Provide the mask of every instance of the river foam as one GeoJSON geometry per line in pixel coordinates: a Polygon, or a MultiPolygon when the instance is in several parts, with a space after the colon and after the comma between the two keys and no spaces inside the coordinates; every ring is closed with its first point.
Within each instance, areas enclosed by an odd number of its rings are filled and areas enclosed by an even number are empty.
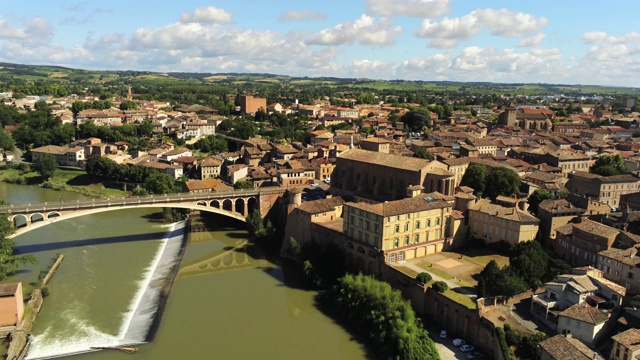
{"type": "Polygon", "coordinates": [[[135,345],[145,343],[151,327],[156,316],[167,277],[172,276],[171,271],[178,260],[184,236],[185,221],[167,225],[169,229],[153,259],[145,270],[142,279],[138,281],[139,286],[130,303],[128,310],[122,316],[122,323],[117,335],[103,333],[86,322],[72,318],[68,318],[75,329],[74,335],[63,339],[52,338],[49,333],[54,330],[48,328],[40,335],[32,337],[32,343],[27,359],[40,359],[55,358],[95,351],[90,347],[107,347],[135,345]]]}

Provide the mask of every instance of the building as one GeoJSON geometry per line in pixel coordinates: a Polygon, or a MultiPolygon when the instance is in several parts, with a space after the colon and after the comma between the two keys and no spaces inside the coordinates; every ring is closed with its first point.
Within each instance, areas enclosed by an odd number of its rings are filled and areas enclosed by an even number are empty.
{"type": "Polygon", "coordinates": [[[557,167],[562,169],[562,173],[564,177],[568,177],[573,172],[587,172],[592,164],[591,157],[584,153],[567,150],[562,150],[557,152],[545,154],[540,157],[542,163],[545,163],[552,166],[557,167]]]}
{"type": "Polygon", "coordinates": [[[448,196],[454,196],[454,174],[446,170],[446,166],[441,162],[357,149],[350,149],[336,158],[336,167],[331,176],[331,192],[336,195],[347,196],[355,196],[378,201],[397,200],[406,197],[407,189],[412,186],[422,186],[427,193],[437,191],[448,196]]]}
{"type": "Polygon", "coordinates": [[[596,353],[578,339],[573,338],[572,334],[566,333],[568,334],[560,334],[545,340],[540,343],[541,354],[540,359],[543,360],[565,360],[569,359],[574,360],[604,360],[604,358],[596,353]]]}
{"type": "Polygon", "coordinates": [[[0,284],[0,327],[9,326],[17,326],[22,319],[24,312],[24,303],[22,289],[22,285],[19,281],[18,283],[10,283],[0,284]]]}
{"type": "Polygon", "coordinates": [[[640,358],[640,330],[633,328],[631,328],[612,337],[613,345],[609,358],[611,360],[631,360],[640,358]]]}
{"type": "Polygon", "coordinates": [[[293,208],[290,210],[285,228],[285,232],[283,246],[287,247],[290,238],[293,238],[301,245],[313,239],[312,223],[322,223],[334,221],[341,218],[345,201],[342,197],[335,197],[304,202],[301,201],[301,192],[299,188],[290,189],[290,195],[292,199],[293,208]]]}
{"type": "Polygon", "coordinates": [[[628,174],[609,176],[603,176],[582,171],[576,171],[569,174],[569,179],[565,186],[569,192],[587,196],[595,199],[610,206],[611,208],[616,209],[620,207],[620,196],[628,194],[640,192],[640,179],[632,175],[628,174]]]}
{"type": "Polygon", "coordinates": [[[200,179],[203,180],[215,179],[220,177],[223,162],[219,159],[213,157],[209,157],[198,161],[196,166],[200,175],[200,179]]]}
{"type": "Polygon", "coordinates": [[[540,221],[540,228],[539,237],[546,243],[548,243],[548,239],[556,239],[556,228],[566,225],[575,218],[580,216],[586,212],[586,209],[574,206],[568,201],[564,199],[548,199],[542,201],[539,205],[536,214],[540,221]]]}
{"type": "Polygon", "coordinates": [[[411,198],[374,204],[363,202],[352,202],[344,204],[343,223],[343,233],[354,242],[372,247],[383,253],[386,263],[395,263],[439,252],[449,247],[454,237],[459,236],[458,231],[462,219],[458,217],[453,217],[453,205],[438,193],[419,195],[411,198]]]}
{"type": "Polygon", "coordinates": [[[312,168],[301,168],[297,169],[278,169],[277,173],[278,181],[278,185],[288,187],[293,186],[303,186],[307,185],[310,181],[314,181],[316,173],[316,170],[312,168]]]}
{"type": "Polygon", "coordinates": [[[552,128],[553,111],[549,110],[540,110],[524,108],[508,108],[498,116],[498,123],[499,125],[516,127],[524,130],[541,131],[550,131],[552,128]]]}
{"type": "Polygon", "coordinates": [[[265,112],[267,109],[266,98],[255,98],[251,96],[240,96],[240,109],[241,113],[254,115],[257,111],[261,109],[265,112]]]}
{"type": "Polygon", "coordinates": [[[315,171],[315,179],[320,180],[330,179],[331,174],[335,168],[335,164],[329,160],[324,158],[317,158],[311,160],[311,164],[315,171]]]}
{"type": "Polygon", "coordinates": [[[234,188],[225,184],[220,180],[190,180],[183,183],[183,192],[196,193],[221,192],[228,191],[232,191],[234,188]]]}
{"type": "Polygon", "coordinates": [[[586,266],[596,266],[598,255],[601,251],[610,249],[620,232],[619,230],[585,218],[578,218],[579,223],[572,223],[556,228],[557,235],[553,247],[553,251],[563,259],[575,267],[586,266]]]}
{"type": "Polygon", "coordinates": [[[366,138],[360,140],[360,147],[365,150],[378,152],[385,153],[389,154],[390,145],[389,141],[385,139],[381,138],[373,137],[375,138],[366,138]]]}
{"type": "Polygon", "coordinates": [[[579,339],[587,345],[591,346],[601,333],[601,331],[610,317],[610,313],[604,312],[590,305],[586,302],[574,305],[563,311],[558,316],[558,325],[556,330],[560,333],[571,333],[573,337],[579,339]]]}
{"type": "Polygon", "coordinates": [[[632,247],[627,249],[612,248],[600,251],[597,258],[597,268],[602,271],[605,278],[614,282],[622,286],[627,289],[630,294],[640,294],[640,257],[638,253],[638,248],[632,247]]]}
{"type": "Polygon", "coordinates": [[[85,151],[84,147],[67,148],[69,147],[62,147],[54,145],[47,145],[47,146],[36,148],[31,150],[32,158],[32,162],[36,161],[44,154],[49,154],[54,155],[59,166],[66,166],[84,168],[86,162],[85,151]]]}
{"type": "Polygon", "coordinates": [[[519,206],[507,207],[491,203],[488,199],[480,199],[469,206],[468,215],[468,223],[470,227],[470,233],[473,238],[481,240],[487,243],[493,243],[503,241],[510,244],[512,246],[516,246],[519,242],[531,241],[536,238],[539,228],[539,220],[525,211],[518,209],[519,206]]]}

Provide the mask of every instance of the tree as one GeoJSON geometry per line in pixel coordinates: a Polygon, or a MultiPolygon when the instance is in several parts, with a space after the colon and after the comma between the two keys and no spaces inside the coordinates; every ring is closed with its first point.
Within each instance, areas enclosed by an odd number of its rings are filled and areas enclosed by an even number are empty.
{"type": "Polygon", "coordinates": [[[418,284],[422,285],[426,284],[432,280],[432,276],[429,273],[423,272],[416,276],[416,281],[417,279],[418,284]]]}
{"type": "Polygon", "coordinates": [[[55,171],[58,167],[58,164],[55,155],[44,153],[46,154],[40,154],[37,158],[33,165],[33,169],[45,180],[50,178],[54,175],[55,171]]]}
{"type": "Polygon", "coordinates": [[[619,175],[627,172],[627,169],[623,159],[619,154],[615,155],[601,155],[590,169],[590,172],[600,175],[605,176],[619,175]]]}
{"type": "Polygon", "coordinates": [[[401,119],[409,130],[413,132],[422,132],[424,127],[431,127],[431,121],[429,113],[424,110],[421,109],[417,110],[412,110],[403,115],[401,119]]]}
{"type": "Polygon", "coordinates": [[[528,241],[519,243],[514,248],[510,257],[510,267],[515,275],[516,275],[526,282],[528,288],[536,289],[542,285],[548,279],[549,269],[549,257],[544,251],[537,241],[528,241]]]}
{"type": "Polygon", "coordinates": [[[254,187],[253,182],[248,180],[240,180],[242,181],[237,181],[234,185],[234,189],[253,189],[254,187]]]}
{"type": "Polygon", "coordinates": [[[9,133],[4,132],[0,132],[0,149],[6,150],[13,151],[15,147],[15,144],[13,139],[9,133]]]}
{"type": "Polygon", "coordinates": [[[539,204],[544,200],[549,199],[553,199],[554,197],[551,193],[544,189],[536,189],[529,197],[528,199],[529,207],[534,213],[537,213],[539,204]]]}
{"type": "Polygon", "coordinates": [[[5,213],[0,216],[0,281],[4,280],[7,276],[12,274],[22,265],[29,263],[34,264],[38,262],[35,257],[31,255],[17,255],[14,250],[15,244],[10,236],[16,231],[12,224],[9,220],[5,213]]]}
{"type": "Polygon", "coordinates": [[[505,196],[511,196],[519,192],[520,184],[521,181],[519,175],[514,171],[508,168],[502,167],[493,167],[487,176],[485,190],[483,194],[488,197],[494,198],[500,195],[505,196]]]}
{"type": "Polygon", "coordinates": [[[120,103],[119,108],[119,109],[124,111],[129,110],[134,110],[138,109],[137,105],[134,101],[130,100],[124,100],[120,103]]]}
{"type": "Polygon", "coordinates": [[[423,148],[419,148],[414,154],[413,157],[420,158],[428,160],[434,160],[434,157],[432,153],[423,148]]]}
{"type": "Polygon", "coordinates": [[[144,186],[147,191],[154,194],[165,194],[176,193],[180,191],[174,180],[167,173],[156,173],[148,177],[144,186]]]}
{"type": "Polygon", "coordinates": [[[446,282],[442,281],[437,281],[432,284],[432,288],[436,291],[440,293],[443,293],[448,290],[448,286],[446,282]]]}
{"type": "Polygon", "coordinates": [[[466,170],[461,180],[460,186],[466,186],[470,187],[474,189],[474,193],[479,196],[484,193],[487,179],[488,171],[486,166],[482,164],[470,164],[466,170]]]}

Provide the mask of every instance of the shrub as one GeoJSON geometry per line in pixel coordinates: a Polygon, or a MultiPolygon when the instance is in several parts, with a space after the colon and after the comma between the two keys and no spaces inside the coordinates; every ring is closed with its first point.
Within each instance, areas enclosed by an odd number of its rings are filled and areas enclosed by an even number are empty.
{"type": "Polygon", "coordinates": [[[442,281],[437,281],[432,284],[432,288],[438,292],[441,293],[443,293],[448,290],[448,286],[446,282],[442,281]]]}
{"type": "Polygon", "coordinates": [[[416,281],[417,279],[418,284],[422,285],[426,284],[432,280],[432,276],[429,273],[423,272],[416,276],[416,281]]]}
{"type": "Polygon", "coordinates": [[[505,339],[505,332],[502,327],[497,327],[495,330],[503,356],[504,360],[511,360],[512,358],[512,354],[510,349],[505,339]]]}
{"type": "Polygon", "coordinates": [[[50,293],[49,288],[45,286],[46,287],[42,287],[41,290],[42,296],[43,298],[48,296],[50,293]]]}

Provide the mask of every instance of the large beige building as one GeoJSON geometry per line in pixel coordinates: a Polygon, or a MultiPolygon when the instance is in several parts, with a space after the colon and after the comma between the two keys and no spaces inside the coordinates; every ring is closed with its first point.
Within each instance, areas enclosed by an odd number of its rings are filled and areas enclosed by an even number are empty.
{"type": "Polygon", "coordinates": [[[415,197],[394,201],[373,204],[362,202],[345,204],[343,230],[346,235],[356,243],[360,243],[373,247],[384,254],[386,263],[395,263],[442,251],[454,237],[459,236],[458,231],[462,219],[458,211],[454,213],[452,204],[439,193],[430,194],[421,194],[415,197]]]}
{"type": "Polygon", "coordinates": [[[620,196],[640,191],[640,179],[632,175],[628,174],[609,176],[602,176],[582,171],[576,171],[569,174],[569,179],[565,186],[568,191],[572,193],[588,196],[608,205],[614,209],[620,207],[620,196]]]}
{"type": "Polygon", "coordinates": [[[486,199],[481,199],[470,205],[468,214],[469,218],[468,223],[470,226],[470,233],[472,237],[482,240],[487,243],[493,243],[503,241],[509,243],[512,247],[521,242],[531,241],[536,238],[539,228],[539,220],[530,214],[515,207],[507,207],[495,204],[486,199]]]}

